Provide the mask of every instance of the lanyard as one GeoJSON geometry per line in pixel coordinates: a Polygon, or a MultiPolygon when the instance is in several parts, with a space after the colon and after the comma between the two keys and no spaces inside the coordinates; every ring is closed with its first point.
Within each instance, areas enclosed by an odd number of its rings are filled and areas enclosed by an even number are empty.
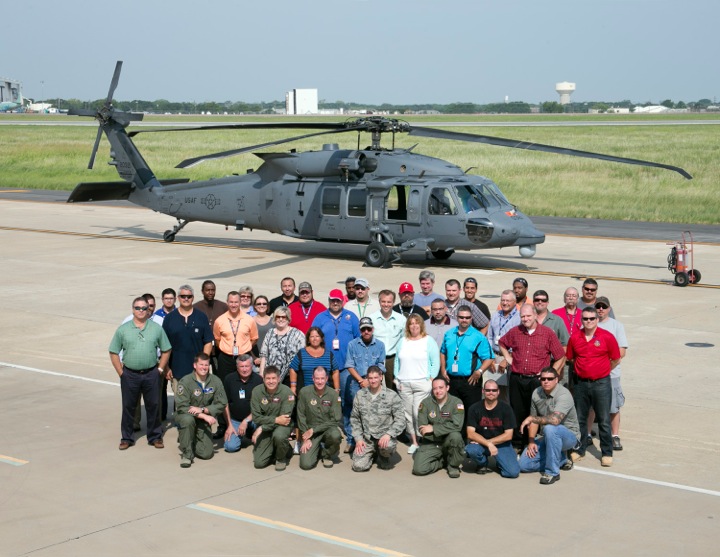
{"type": "Polygon", "coordinates": [[[300,304],[301,309],[303,313],[305,320],[308,321],[312,308],[314,301],[312,301],[306,313],[304,306],[300,304]]]}
{"type": "Polygon", "coordinates": [[[458,356],[461,345],[465,339],[467,333],[463,334],[461,339],[461,336],[457,330],[456,332],[456,336],[458,340],[456,347],[454,358],[454,361],[458,361],[458,356]]]}
{"type": "Polygon", "coordinates": [[[497,339],[503,336],[503,332],[506,327],[509,323],[510,319],[514,316],[517,311],[517,308],[514,308],[508,315],[508,316],[504,318],[501,311],[499,318],[500,318],[500,326],[498,335],[497,339]]]}
{"type": "Polygon", "coordinates": [[[358,313],[361,318],[365,316],[365,313],[367,309],[367,306],[369,302],[365,302],[365,303],[361,312],[361,307],[358,301],[356,303],[358,307],[358,313]]]}
{"type": "Polygon", "coordinates": [[[239,331],[240,323],[240,319],[237,320],[237,328],[233,327],[233,321],[229,316],[228,318],[232,332],[234,337],[233,342],[233,346],[235,347],[236,345],[237,335],[239,331]]]}

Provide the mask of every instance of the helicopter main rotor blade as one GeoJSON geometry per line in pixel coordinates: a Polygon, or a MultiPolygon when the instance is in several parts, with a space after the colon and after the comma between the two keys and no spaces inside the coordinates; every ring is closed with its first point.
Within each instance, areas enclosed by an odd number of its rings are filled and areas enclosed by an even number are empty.
{"type": "Polygon", "coordinates": [[[263,148],[291,142],[322,135],[350,132],[357,131],[357,128],[349,128],[345,127],[342,129],[335,129],[292,137],[246,147],[187,159],[176,165],[176,168],[188,168],[209,160],[224,158],[233,156],[263,148]]]}
{"type": "Polygon", "coordinates": [[[113,98],[114,93],[119,81],[121,71],[123,62],[119,60],[116,65],[111,82],[106,102],[106,106],[111,105],[113,98]]]}
{"type": "Polygon", "coordinates": [[[339,123],[238,123],[236,124],[223,124],[202,126],[190,127],[164,128],[141,130],[135,130],[127,134],[131,137],[143,133],[198,131],[215,130],[248,129],[309,129],[332,130],[341,130],[349,127],[345,124],[339,123]]]}
{"type": "Polygon", "coordinates": [[[87,169],[91,169],[93,168],[96,155],[102,135],[102,128],[98,126],[97,134],[91,154],[87,169]]]}
{"type": "Polygon", "coordinates": [[[627,158],[547,145],[537,143],[533,143],[490,136],[472,134],[460,132],[453,132],[429,128],[414,127],[408,132],[411,135],[442,139],[481,143],[498,146],[575,156],[628,164],[662,168],[677,172],[687,179],[692,179],[691,175],[683,169],[675,166],[636,159],[627,158]]]}

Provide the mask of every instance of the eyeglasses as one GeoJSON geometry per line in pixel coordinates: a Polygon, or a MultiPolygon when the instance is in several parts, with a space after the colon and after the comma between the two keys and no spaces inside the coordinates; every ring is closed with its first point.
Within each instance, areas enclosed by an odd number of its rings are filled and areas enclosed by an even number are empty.
{"type": "Polygon", "coordinates": [[[598,304],[594,307],[596,307],[596,309],[600,309],[604,310],[608,309],[609,306],[602,304],[598,304]]]}
{"type": "Polygon", "coordinates": [[[597,288],[589,288],[584,286],[583,289],[584,290],[588,292],[596,292],[597,290],[597,288]]]}
{"type": "Polygon", "coordinates": [[[546,298],[534,298],[534,302],[548,302],[548,299],[546,298]]]}
{"type": "Polygon", "coordinates": [[[243,298],[252,298],[252,295],[246,294],[242,294],[238,297],[243,298]]]}
{"type": "Polygon", "coordinates": [[[582,321],[593,321],[597,319],[597,317],[582,317],[582,321]]]}
{"type": "Polygon", "coordinates": [[[143,312],[148,310],[148,306],[133,306],[133,308],[135,311],[139,311],[143,312]]]}
{"type": "Polygon", "coordinates": [[[555,377],[541,377],[540,380],[542,382],[549,382],[554,380],[558,378],[555,377]]]}
{"type": "Polygon", "coordinates": [[[288,320],[288,317],[284,315],[279,315],[274,317],[276,321],[281,320],[288,320]]]}
{"type": "Polygon", "coordinates": [[[178,297],[182,299],[192,299],[194,296],[191,294],[182,294],[178,296],[178,297]]]}
{"type": "Polygon", "coordinates": [[[256,301],[255,306],[264,306],[269,305],[265,302],[257,302],[256,301]]]}
{"type": "Polygon", "coordinates": [[[482,389],[486,392],[499,392],[499,389],[494,389],[484,388],[486,389],[482,389]]]}
{"type": "Polygon", "coordinates": [[[468,320],[472,319],[472,316],[457,316],[457,319],[460,320],[468,320]]]}

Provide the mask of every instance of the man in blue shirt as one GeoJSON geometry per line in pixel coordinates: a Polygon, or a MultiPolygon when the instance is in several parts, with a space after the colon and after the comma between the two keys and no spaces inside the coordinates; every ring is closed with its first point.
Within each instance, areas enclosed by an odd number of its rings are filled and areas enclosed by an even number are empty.
{"type": "Polygon", "coordinates": [[[375,365],[385,372],[385,360],[386,352],[384,342],[374,337],[374,330],[372,318],[364,317],[360,320],[360,338],[353,339],[348,346],[345,366],[349,376],[346,383],[345,389],[341,391],[343,402],[344,429],[346,433],[348,447],[354,446],[354,441],[351,430],[350,417],[356,393],[362,388],[368,387],[369,383],[366,377],[368,368],[375,365]]]}
{"type": "Polygon", "coordinates": [[[472,327],[472,312],[469,306],[460,306],[457,311],[458,326],[446,332],[440,352],[440,374],[450,381],[450,394],[461,399],[466,409],[482,399],[482,374],[494,363],[494,354],[486,337],[476,329],[472,327]]]}

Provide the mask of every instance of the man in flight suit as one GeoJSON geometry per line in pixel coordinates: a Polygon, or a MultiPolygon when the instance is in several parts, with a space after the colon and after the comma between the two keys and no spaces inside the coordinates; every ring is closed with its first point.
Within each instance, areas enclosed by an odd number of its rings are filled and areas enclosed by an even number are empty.
{"type": "Polygon", "coordinates": [[[263,385],[254,388],[251,400],[252,421],[257,426],[252,438],[254,446],[253,457],[255,468],[266,468],[274,459],[276,471],[283,471],[287,466],[287,454],[290,449],[288,440],[291,432],[291,417],[295,403],[295,396],[289,387],[279,382],[278,369],[274,366],[267,366],[264,371],[263,378],[263,385]]]}

